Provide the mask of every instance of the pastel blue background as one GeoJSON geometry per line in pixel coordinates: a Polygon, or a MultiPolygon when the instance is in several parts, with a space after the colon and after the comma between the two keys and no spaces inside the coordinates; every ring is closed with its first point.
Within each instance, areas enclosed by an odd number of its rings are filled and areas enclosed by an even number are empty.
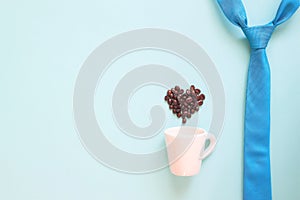
{"type": "MultiPolygon", "coordinates": [[[[244,107],[245,84],[249,54],[248,45],[240,30],[224,19],[214,0],[161,1],[131,0],[72,1],[68,0],[29,0],[27,1],[1,1],[0,90],[0,135],[0,199],[12,200],[95,199],[127,199],[162,200],[169,199],[178,200],[187,199],[218,200],[223,199],[238,200],[242,199],[243,117],[244,107]],[[74,127],[72,104],[74,84],[82,63],[96,47],[114,35],[134,29],[152,27],[174,30],[191,38],[204,48],[215,63],[224,83],[226,95],[226,119],[224,129],[216,150],[204,163],[198,176],[187,178],[174,177],[167,168],[152,174],[134,175],[120,173],[103,166],[91,157],[81,144],[74,127]]],[[[272,72],[272,122],[271,151],[273,194],[275,200],[300,200],[300,160],[299,107],[300,97],[299,83],[300,65],[300,16],[299,11],[292,19],[278,28],[271,40],[267,50],[272,72]]],[[[260,24],[271,21],[281,0],[245,0],[250,24],[260,24]]],[[[142,144],[138,152],[149,151],[154,147],[148,144],[144,150],[142,144]]],[[[126,140],[115,141],[127,149],[126,140]]],[[[203,120],[203,126],[207,126],[209,122],[209,118],[203,120]]],[[[176,63],[176,58],[170,58],[170,63],[176,63]]]]}

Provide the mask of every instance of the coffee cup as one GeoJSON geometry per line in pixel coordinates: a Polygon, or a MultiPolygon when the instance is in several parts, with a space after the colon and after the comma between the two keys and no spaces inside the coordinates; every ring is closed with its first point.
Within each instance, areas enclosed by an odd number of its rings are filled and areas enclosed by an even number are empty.
{"type": "Polygon", "coordinates": [[[201,128],[185,126],[180,127],[175,127],[169,128],[165,130],[165,140],[167,147],[167,151],[169,163],[170,170],[174,175],[179,176],[192,176],[198,174],[201,168],[202,160],[212,153],[215,147],[216,143],[216,139],[214,135],[209,133],[205,130],[201,128]],[[209,145],[205,148],[206,141],[209,141],[209,145]]]}

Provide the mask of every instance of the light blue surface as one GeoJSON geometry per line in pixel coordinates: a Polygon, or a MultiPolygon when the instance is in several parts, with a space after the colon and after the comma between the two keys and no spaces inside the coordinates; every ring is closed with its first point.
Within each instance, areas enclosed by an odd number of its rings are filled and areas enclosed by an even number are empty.
{"type": "MultiPolygon", "coordinates": [[[[138,0],[118,1],[37,1],[4,2],[1,7],[0,88],[1,95],[0,114],[1,125],[0,130],[0,199],[22,199],[26,200],[45,199],[110,199],[155,199],[159,200],[172,199],[176,200],[187,199],[219,200],[223,199],[238,200],[242,199],[242,185],[243,119],[246,76],[249,57],[249,48],[239,29],[232,26],[223,16],[213,0],[196,1],[192,0],[182,2],[153,0],[149,1],[138,0]],[[75,80],[81,65],[94,48],[112,36],[129,30],[146,27],[152,27],[170,29],[186,35],[200,44],[214,61],[223,80],[227,99],[226,106],[227,110],[224,131],[216,150],[203,164],[200,174],[196,177],[182,178],[171,175],[168,169],[145,175],[132,175],[116,172],[101,165],[88,154],[81,144],[74,127],[72,111],[72,97],[75,80]]],[[[299,10],[292,19],[278,28],[269,43],[267,51],[272,72],[271,111],[271,157],[273,192],[274,200],[286,199],[291,200],[300,199],[300,163],[299,148],[300,135],[298,130],[300,93],[298,83],[300,71],[300,23],[299,10]]],[[[248,12],[249,24],[262,24],[271,20],[274,16],[280,1],[269,0],[262,2],[258,0],[246,0],[245,4],[248,12]]],[[[126,148],[130,146],[124,139],[114,141],[126,148]]],[[[153,146],[149,145],[137,151],[151,151],[153,146]]],[[[207,126],[209,119],[204,120],[203,126],[207,126]]],[[[160,57],[151,53],[153,59],[160,57]]]]}

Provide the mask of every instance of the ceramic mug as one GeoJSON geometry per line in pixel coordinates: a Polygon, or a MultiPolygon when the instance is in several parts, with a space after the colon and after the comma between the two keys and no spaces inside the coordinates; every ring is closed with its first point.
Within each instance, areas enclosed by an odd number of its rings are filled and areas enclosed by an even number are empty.
{"type": "Polygon", "coordinates": [[[214,135],[209,133],[203,129],[194,127],[183,126],[181,127],[175,127],[165,130],[165,141],[167,146],[167,150],[169,162],[170,169],[173,174],[179,176],[192,176],[198,174],[200,170],[202,161],[205,158],[213,151],[216,144],[216,139],[214,135]],[[205,149],[205,144],[208,139],[210,141],[209,146],[205,149]]]}

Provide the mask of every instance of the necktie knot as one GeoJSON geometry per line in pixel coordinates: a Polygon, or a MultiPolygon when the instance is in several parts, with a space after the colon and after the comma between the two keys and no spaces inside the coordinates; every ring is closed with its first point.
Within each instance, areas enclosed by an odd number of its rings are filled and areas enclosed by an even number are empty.
{"type": "Polygon", "coordinates": [[[259,26],[249,27],[242,28],[242,29],[250,44],[250,47],[253,49],[262,49],[266,48],[269,41],[273,32],[275,27],[272,25],[267,25],[263,26],[259,26]]]}

